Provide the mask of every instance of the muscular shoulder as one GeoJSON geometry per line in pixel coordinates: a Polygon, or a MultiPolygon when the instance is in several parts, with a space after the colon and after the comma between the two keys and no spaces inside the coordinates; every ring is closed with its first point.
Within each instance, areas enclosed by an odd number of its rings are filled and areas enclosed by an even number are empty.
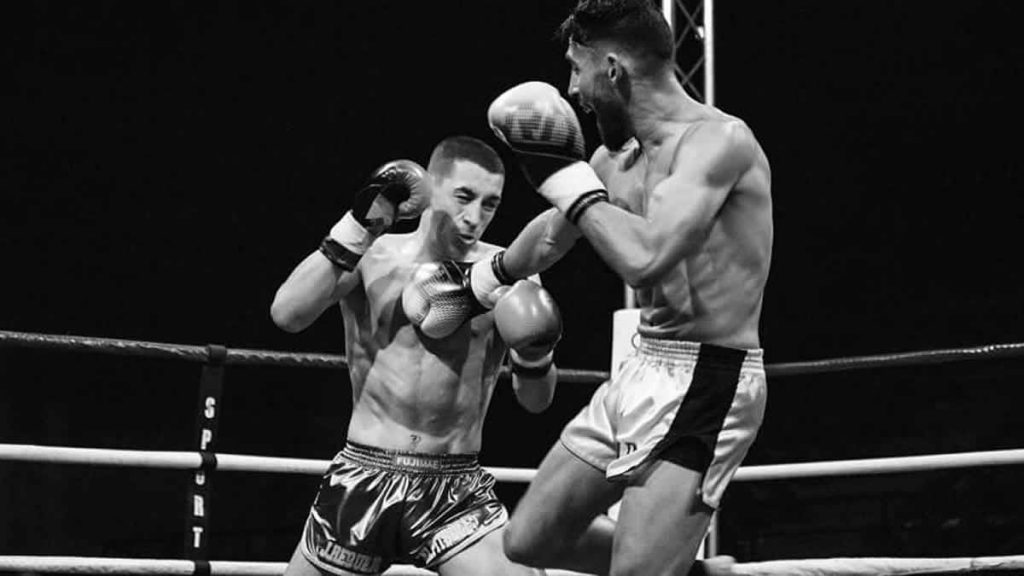
{"type": "Polygon", "coordinates": [[[709,180],[732,179],[745,172],[751,167],[757,156],[757,145],[752,132],[745,122],[736,117],[720,114],[699,122],[690,127],[681,140],[673,159],[674,168],[700,168],[709,180]]]}

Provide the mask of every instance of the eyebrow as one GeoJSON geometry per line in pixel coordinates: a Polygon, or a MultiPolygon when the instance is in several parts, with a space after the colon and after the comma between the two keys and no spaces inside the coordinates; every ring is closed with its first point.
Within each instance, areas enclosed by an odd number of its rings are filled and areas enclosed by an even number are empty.
{"type": "Polygon", "coordinates": [[[487,194],[481,193],[469,186],[465,185],[456,186],[453,190],[456,193],[463,192],[478,197],[482,196],[484,200],[494,200],[500,202],[503,196],[499,193],[493,193],[487,194]]]}

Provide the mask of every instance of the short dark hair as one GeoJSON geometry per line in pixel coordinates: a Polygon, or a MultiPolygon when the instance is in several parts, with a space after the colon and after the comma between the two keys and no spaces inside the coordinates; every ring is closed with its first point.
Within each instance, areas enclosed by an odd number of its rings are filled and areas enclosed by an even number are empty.
{"type": "Polygon", "coordinates": [[[488,172],[505,175],[504,166],[499,156],[493,148],[481,140],[470,136],[457,135],[446,138],[436,145],[431,155],[428,166],[428,171],[437,176],[444,176],[449,174],[456,159],[473,162],[488,172]]]}
{"type": "Polygon", "coordinates": [[[607,40],[619,43],[635,55],[660,65],[675,63],[675,40],[671,29],[664,16],[651,0],[579,0],[571,13],[562,23],[555,34],[563,44],[571,40],[580,44],[587,45],[596,41],[607,40]]]}

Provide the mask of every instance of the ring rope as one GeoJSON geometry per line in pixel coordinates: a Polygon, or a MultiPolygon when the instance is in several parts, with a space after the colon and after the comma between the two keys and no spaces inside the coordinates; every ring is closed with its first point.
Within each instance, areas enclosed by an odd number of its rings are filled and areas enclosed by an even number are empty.
{"type": "MultiPolygon", "coordinates": [[[[58,574],[149,575],[197,575],[196,564],[190,560],[148,559],[60,556],[23,556],[0,556],[0,572],[31,572],[58,574]]],[[[278,562],[216,561],[209,561],[209,576],[281,576],[284,572],[288,563],[278,562]]],[[[436,576],[436,572],[407,565],[394,565],[384,572],[384,576],[436,576]]],[[[547,576],[587,576],[581,573],[564,570],[546,570],[547,576]]]]}
{"type": "Polygon", "coordinates": [[[938,364],[962,361],[1020,357],[1024,356],[1024,343],[1007,343],[1005,344],[994,344],[963,348],[943,349],[852,357],[774,364],[766,366],[767,376],[787,376],[879,368],[886,368],[938,364]]]}
{"type": "MultiPolygon", "coordinates": [[[[17,346],[40,349],[51,349],[92,352],[126,356],[160,359],[171,359],[198,362],[211,362],[209,346],[187,345],[119,339],[65,335],[42,334],[8,331],[0,331],[0,345],[17,346]]],[[[281,366],[338,369],[347,369],[347,362],[344,356],[334,354],[314,353],[297,353],[235,348],[228,348],[223,363],[227,365],[265,366],[281,366]]],[[[580,383],[600,382],[608,378],[609,372],[587,370],[559,369],[559,378],[561,382],[580,383]]],[[[502,367],[501,376],[508,376],[509,368],[502,367]]]]}
{"type": "MultiPolygon", "coordinates": [[[[1005,343],[962,348],[944,349],[770,364],[765,367],[768,376],[789,376],[855,370],[934,364],[986,359],[1024,357],[1024,343],[1005,343]]],[[[200,362],[210,362],[209,347],[117,339],[4,331],[0,331],[0,345],[7,345],[51,349],[78,350],[142,357],[176,359],[200,362]]],[[[223,363],[233,365],[261,365],[307,367],[341,369],[347,366],[345,358],[339,355],[315,353],[297,353],[230,348],[223,363]]],[[[559,368],[558,375],[560,382],[577,383],[599,383],[609,378],[609,371],[566,369],[559,368]]],[[[505,366],[501,374],[507,376],[508,370],[505,366]]]]}
{"type": "MultiPolygon", "coordinates": [[[[1024,570],[1024,555],[1006,556],[939,558],[885,558],[879,557],[790,560],[738,563],[732,566],[733,573],[746,576],[898,576],[915,574],[962,573],[983,571],[1024,570]]],[[[146,574],[191,575],[196,573],[195,563],[187,560],[138,559],[59,556],[0,556],[0,571],[18,571],[63,574],[146,574]]],[[[280,576],[285,571],[286,563],[272,562],[209,561],[210,575],[215,576],[280,576]]],[[[434,575],[434,572],[405,565],[396,565],[386,571],[384,576],[415,576],[434,575]]],[[[569,576],[581,573],[560,570],[547,570],[548,576],[569,576]]]]}
{"type": "Polygon", "coordinates": [[[967,573],[977,571],[992,571],[1011,570],[1018,571],[1024,569],[1024,556],[1020,555],[1013,556],[938,558],[884,558],[880,557],[807,559],[801,560],[782,560],[746,563],[738,563],[733,566],[734,573],[747,576],[820,576],[826,574],[830,576],[896,576],[929,573],[967,573]]]}
{"type": "MultiPolygon", "coordinates": [[[[783,479],[834,476],[853,476],[892,473],[928,471],[989,466],[1024,464],[1024,449],[1002,450],[896,457],[749,466],[738,468],[734,481],[763,481],[783,479]]],[[[61,447],[15,444],[0,444],[0,461],[12,461],[126,467],[140,467],[174,469],[198,469],[202,464],[201,453],[61,447]]],[[[322,475],[330,463],[326,460],[288,458],[232,454],[215,454],[216,469],[220,471],[241,472],[285,473],[322,475]]],[[[530,482],[536,474],[536,469],[522,468],[485,467],[498,481],[524,483],[530,482]]]]}
{"type": "MultiPolygon", "coordinates": [[[[86,351],[139,357],[183,360],[197,362],[211,362],[210,352],[207,346],[186,345],[118,339],[5,331],[0,331],[0,345],[15,345],[32,348],[86,351]]],[[[339,369],[348,366],[343,356],[313,353],[287,353],[271,351],[230,348],[224,360],[224,364],[237,365],[266,365],[332,368],[339,369]]]]}
{"type": "MultiPolygon", "coordinates": [[[[286,353],[261,350],[227,349],[224,358],[211,358],[211,346],[195,346],[116,339],[0,331],[0,343],[38,348],[93,351],[113,354],[241,365],[274,365],[339,369],[348,366],[343,356],[311,353],[286,353]]],[[[1024,449],[981,452],[741,467],[734,478],[738,481],[757,481],[787,478],[876,474],[1024,463],[1024,449]]],[[[775,576],[783,574],[848,575],[962,572],[981,570],[1024,569],[1024,556],[939,559],[887,558],[845,558],[777,561],[736,564],[736,573],[754,576],[775,576]]],[[[208,561],[209,569],[198,570],[198,564],[190,560],[162,560],[27,556],[0,556],[0,571],[14,570],[59,573],[102,574],[175,574],[276,575],[284,572],[284,563],[208,561]]],[[[768,365],[765,370],[772,377],[875,368],[947,363],[957,361],[1024,356],[1024,342],[951,349],[829,359],[768,365]]],[[[161,452],[0,444],[0,460],[184,469],[199,469],[204,462],[199,452],[161,452]]],[[[320,474],[328,467],[328,461],[229,454],[218,454],[215,461],[219,470],[232,471],[320,474]]],[[[559,369],[560,381],[590,383],[607,380],[609,372],[559,369]]],[[[537,471],[527,468],[487,468],[499,481],[530,482],[537,471]]],[[[410,566],[396,566],[385,573],[392,576],[434,574],[410,566]]],[[[574,574],[551,570],[548,574],[574,574]]]]}

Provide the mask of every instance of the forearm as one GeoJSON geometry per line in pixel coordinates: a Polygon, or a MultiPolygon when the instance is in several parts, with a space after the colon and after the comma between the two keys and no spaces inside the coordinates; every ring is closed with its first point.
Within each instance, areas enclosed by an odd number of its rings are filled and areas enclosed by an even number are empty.
{"type": "Polygon", "coordinates": [[[646,219],[607,202],[603,202],[594,205],[585,212],[577,223],[583,235],[606,264],[614,270],[631,287],[644,287],[658,280],[674,264],[691,252],[700,243],[696,241],[696,229],[691,226],[683,226],[674,230],[672,238],[666,238],[646,219]]]}
{"type": "Polygon", "coordinates": [[[281,328],[289,332],[299,332],[311,324],[332,304],[337,302],[338,296],[337,288],[342,275],[348,273],[332,263],[319,251],[314,251],[297,266],[277,291],[271,307],[271,315],[275,323],[281,328]]]}
{"type": "Polygon", "coordinates": [[[502,263],[509,276],[519,279],[544,271],[563,257],[572,247],[581,235],[579,230],[565,219],[557,209],[552,208],[540,214],[528,223],[508,248],[503,257],[502,263]]]}
{"type": "Polygon", "coordinates": [[[541,376],[518,374],[512,374],[513,386],[518,403],[531,413],[539,413],[549,407],[552,401],[557,381],[557,369],[553,363],[547,372],[541,376]]]}

